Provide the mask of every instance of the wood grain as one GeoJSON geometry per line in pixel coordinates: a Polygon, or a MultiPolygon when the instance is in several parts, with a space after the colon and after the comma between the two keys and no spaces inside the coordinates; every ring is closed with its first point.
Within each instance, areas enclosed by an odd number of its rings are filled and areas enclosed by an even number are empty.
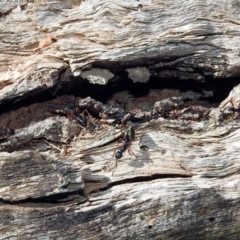
{"type": "Polygon", "coordinates": [[[158,1],[153,0],[149,1],[120,0],[116,1],[106,0],[92,0],[82,1],[68,0],[67,4],[63,1],[52,2],[48,1],[33,2],[21,1],[20,6],[13,2],[4,4],[0,2],[0,36],[3,40],[0,45],[0,102],[21,97],[51,88],[60,86],[62,82],[68,82],[70,75],[87,79],[94,83],[106,84],[111,78],[119,77],[118,73],[128,72],[133,81],[147,81],[150,76],[168,78],[176,77],[183,80],[192,79],[199,81],[205,81],[206,77],[211,76],[215,78],[239,76],[240,57],[238,53],[239,39],[239,3],[235,0],[222,0],[214,3],[201,0],[193,1],[158,1]],[[144,69],[144,73],[139,75],[139,71],[144,69]],[[139,65],[144,66],[140,70],[139,65]]]}
{"type": "MultiPolygon", "coordinates": [[[[218,107],[207,109],[201,106],[179,109],[186,99],[199,99],[202,94],[186,93],[171,98],[146,101],[145,110],[139,110],[141,103],[134,102],[136,110],[128,106],[129,120],[123,108],[103,104],[89,98],[79,100],[72,97],[62,99],[61,106],[71,101],[95,114],[92,126],[85,128],[67,117],[50,114],[46,103],[40,103],[13,111],[13,125],[17,125],[15,134],[0,141],[0,239],[173,239],[239,239],[240,193],[239,156],[240,122],[232,116],[226,119],[222,111],[228,106],[238,108],[240,87],[238,85],[218,107]],[[135,155],[130,155],[127,150],[117,162],[113,153],[122,145],[121,132],[125,130],[127,124],[131,124],[136,132],[136,138],[130,146],[135,155]]],[[[188,79],[204,82],[207,77],[216,78],[240,76],[239,40],[240,6],[238,0],[203,1],[117,0],[23,1],[18,5],[13,2],[0,4],[0,104],[13,100],[19,100],[47,89],[57,91],[62,85],[67,84],[75,77],[81,82],[86,79],[95,84],[105,84],[124,73],[135,82],[146,82],[150,77],[188,79]]],[[[8,113],[3,113],[0,120],[9,120],[8,113]]]]}

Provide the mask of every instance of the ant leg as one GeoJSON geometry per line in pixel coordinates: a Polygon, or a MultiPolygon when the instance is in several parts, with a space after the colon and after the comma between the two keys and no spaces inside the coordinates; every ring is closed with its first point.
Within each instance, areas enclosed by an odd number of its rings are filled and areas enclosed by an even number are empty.
{"type": "Polygon", "coordinates": [[[113,156],[115,160],[115,165],[112,170],[112,177],[115,169],[116,169],[118,164],[118,160],[115,156],[116,151],[122,147],[117,147],[119,148],[116,148],[113,154],[113,156]]]}
{"type": "Polygon", "coordinates": [[[129,155],[133,155],[137,158],[139,157],[134,153],[130,147],[130,146],[127,147],[129,154],[129,155]]]}
{"type": "Polygon", "coordinates": [[[234,106],[232,99],[231,99],[225,103],[222,107],[223,108],[230,102],[233,108],[234,106]]]}
{"type": "Polygon", "coordinates": [[[115,158],[115,161],[116,163],[113,169],[112,170],[112,177],[113,175],[113,174],[116,168],[117,168],[118,161],[119,160],[115,158]]]}
{"type": "Polygon", "coordinates": [[[138,137],[131,141],[135,141],[139,140],[139,146],[141,142],[144,135],[146,135],[146,133],[141,134],[139,137],[138,137]]]}
{"type": "Polygon", "coordinates": [[[118,142],[119,143],[124,143],[124,141],[123,137],[121,137],[117,140],[118,142]]]}
{"type": "Polygon", "coordinates": [[[70,112],[69,111],[65,112],[67,113],[67,117],[70,122],[71,119],[70,112]]]}
{"type": "Polygon", "coordinates": [[[74,119],[75,119],[73,112],[71,110],[67,110],[66,113],[69,120],[72,121],[74,119]]]}
{"type": "Polygon", "coordinates": [[[87,113],[88,117],[90,120],[92,124],[96,126],[96,125],[92,119],[92,117],[89,112],[85,109],[82,113],[82,114],[87,113]]]}
{"type": "Polygon", "coordinates": [[[124,126],[128,120],[129,120],[131,116],[130,113],[128,113],[122,118],[121,122],[121,126],[124,126]]]}
{"type": "Polygon", "coordinates": [[[228,102],[230,102],[233,108],[234,108],[234,104],[232,99],[228,102]]]}
{"type": "Polygon", "coordinates": [[[76,120],[76,117],[74,113],[72,112],[71,111],[72,120],[76,120]]]}
{"type": "Polygon", "coordinates": [[[240,115],[240,100],[239,100],[235,102],[238,102],[237,108],[234,110],[236,110],[235,115],[233,119],[237,119],[240,115]]]}
{"type": "Polygon", "coordinates": [[[66,113],[69,121],[68,124],[67,129],[68,127],[68,138],[69,140],[72,139],[73,135],[72,137],[72,120],[76,119],[76,118],[73,111],[71,110],[66,110],[66,113]]]}
{"type": "MultiPolygon", "coordinates": [[[[9,120],[5,126],[4,125],[5,129],[7,129],[10,123],[11,119],[9,119],[9,120]]],[[[13,114],[12,113],[12,115],[13,115],[13,114]]],[[[12,116],[11,115],[11,117],[12,117],[12,116]]]]}
{"type": "Polygon", "coordinates": [[[114,150],[113,157],[114,157],[117,150],[121,148],[122,147],[118,147],[114,150]]]}
{"type": "Polygon", "coordinates": [[[236,112],[235,113],[233,118],[234,120],[237,119],[240,115],[240,110],[236,112]]]}
{"type": "MultiPolygon", "coordinates": [[[[224,103],[224,107],[228,102],[230,102],[233,108],[236,109],[234,105],[234,103],[232,99],[230,99],[225,105],[224,103]]],[[[240,100],[234,102],[237,103],[238,103],[237,108],[239,108],[240,106],[240,100]]]]}
{"type": "Polygon", "coordinates": [[[124,139],[125,132],[123,132],[123,128],[121,126],[121,130],[120,128],[122,138],[124,139]]]}
{"type": "Polygon", "coordinates": [[[238,103],[237,107],[237,111],[240,107],[240,100],[239,100],[234,103],[238,103]]]}
{"type": "Polygon", "coordinates": [[[12,113],[10,118],[8,122],[7,121],[6,125],[3,126],[3,130],[7,130],[9,125],[10,124],[13,113],[12,113]]]}

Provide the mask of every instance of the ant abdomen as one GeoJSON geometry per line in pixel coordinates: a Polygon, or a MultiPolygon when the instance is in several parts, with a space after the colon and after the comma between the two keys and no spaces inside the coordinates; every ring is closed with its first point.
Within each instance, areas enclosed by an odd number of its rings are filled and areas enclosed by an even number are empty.
{"type": "Polygon", "coordinates": [[[120,159],[122,157],[122,153],[119,149],[115,154],[115,158],[118,159],[120,159]]]}

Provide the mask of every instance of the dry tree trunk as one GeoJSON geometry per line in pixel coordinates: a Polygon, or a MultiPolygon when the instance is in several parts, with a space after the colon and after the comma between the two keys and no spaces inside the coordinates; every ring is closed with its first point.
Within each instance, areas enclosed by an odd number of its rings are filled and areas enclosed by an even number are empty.
{"type": "MultiPolygon", "coordinates": [[[[1,115],[1,124],[11,121],[16,133],[9,135],[6,129],[1,130],[0,155],[0,239],[199,239],[239,239],[240,205],[239,145],[240,133],[237,113],[240,87],[237,86],[219,108],[190,107],[181,109],[186,98],[192,98],[187,93],[164,100],[155,98],[151,105],[147,97],[141,101],[151,106],[148,111],[132,108],[127,113],[121,106],[112,104],[105,105],[90,98],[83,99],[66,96],[6,112],[1,115]],[[64,116],[54,114],[55,108],[70,102],[94,115],[86,128],[64,116]],[[126,128],[124,118],[136,130],[136,141],[132,141],[131,150],[135,155],[123,151],[123,157],[116,162],[112,154],[124,143],[117,143],[126,128]],[[225,119],[228,112],[231,119],[225,119]]],[[[74,79],[80,82],[86,79],[92,83],[104,84],[118,78],[125,72],[135,82],[147,82],[150,77],[173,77],[203,81],[208,77],[218,78],[240,76],[239,42],[240,4],[238,0],[210,2],[202,1],[119,0],[53,1],[34,1],[21,0],[20,5],[0,2],[0,87],[0,104],[11,103],[47,89],[59,90],[63,83],[69,83],[74,79]]]]}

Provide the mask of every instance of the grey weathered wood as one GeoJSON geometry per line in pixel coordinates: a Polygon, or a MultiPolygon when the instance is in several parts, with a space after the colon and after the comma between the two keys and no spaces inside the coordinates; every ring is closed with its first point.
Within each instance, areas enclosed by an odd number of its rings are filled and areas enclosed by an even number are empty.
{"type": "Polygon", "coordinates": [[[240,57],[238,53],[240,16],[239,12],[240,6],[238,0],[221,0],[216,2],[199,0],[177,1],[143,0],[139,1],[131,0],[122,0],[114,1],[110,0],[64,1],[45,1],[29,2],[25,0],[21,0],[17,6],[17,2],[0,2],[0,39],[2,39],[0,46],[0,87],[0,102],[28,95],[35,92],[51,88],[69,80],[69,75],[80,76],[94,83],[104,84],[117,74],[115,70],[127,71],[132,81],[147,81],[150,76],[167,77],[177,77],[181,79],[194,79],[198,81],[204,81],[206,76],[213,76],[213,78],[239,76],[240,57]],[[140,63],[142,67],[138,68],[140,63]]]}
{"type": "Polygon", "coordinates": [[[1,198],[4,201],[15,201],[24,200],[30,198],[37,198],[50,195],[69,192],[76,191],[83,188],[83,183],[81,179],[81,174],[78,175],[78,182],[75,176],[72,181],[76,187],[70,186],[70,191],[68,185],[70,184],[71,180],[72,171],[79,172],[80,168],[75,166],[71,162],[71,164],[66,161],[64,163],[51,161],[49,157],[46,159],[38,153],[29,151],[25,151],[17,152],[17,151],[11,154],[4,152],[0,154],[1,160],[1,193],[2,191],[1,198]]]}
{"type": "Polygon", "coordinates": [[[80,204],[76,204],[61,206],[34,207],[34,205],[4,206],[0,206],[1,217],[0,219],[2,236],[8,237],[12,239],[54,238],[61,239],[111,239],[114,237],[118,239],[191,239],[195,238],[200,239],[238,239],[239,233],[239,192],[238,187],[239,175],[222,179],[217,179],[197,178],[193,179],[171,178],[160,179],[148,182],[142,182],[122,185],[113,187],[106,191],[91,196],[88,202],[80,204]]]}
{"type": "Polygon", "coordinates": [[[240,137],[239,124],[236,120],[232,121],[218,121],[213,118],[204,122],[200,122],[181,120],[169,120],[161,118],[142,124],[135,124],[136,137],[142,136],[141,145],[148,146],[148,152],[139,148],[139,141],[134,141],[131,147],[138,159],[125,152],[115,168],[113,153],[119,143],[117,139],[120,135],[120,129],[107,124],[94,131],[83,129],[69,143],[68,128],[77,129],[77,123],[73,122],[69,125],[69,120],[62,115],[31,124],[28,128],[18,129],[17,133],[6,142],[1,144],[0,177],[1,220],[0,225],[1,238],[22,239],[40,238],[44,236],[50,238],[73,239],[112,239],[113,236],[120,239],[131,238],[144,239],[148,238],[157,239],[181,239],[194,238],[217,239],[228,236],[232,239],[237,239],[239,234],[239,165],[238,161],[239,151],[238,142],[240,137]]]}
{"type": "MultiPolygon", "coordinates": [[[[147,152],[139,147],[139,140],[132,142],[131,148],[138,158],[125,152],[116,165],[113,153],[119,146],[118,140],[121,134],[120,126],[114,126],[105,120],[113,109],[96,103],[89,107],[101,115],[102,124],[97,123],[94,130],[80,128],[76,122],[70,122],[65,116],[48,116],[45,120],[34,121],[29,125],[16,129],[16,134],[0,142],[0,239],[194,239],[239,239],[240,198],[239,155],[240,125],[238,120],[229,119],[225,120],[221,111],[227,106],[231,106],[230,99],[234,101],[234,107],[238,107],[239,85],[218,108],[208,110],[198,109],[207,119],[201,122],[198,115],[193,115],[175,110],[181,104],[184,96],[157,102],[150,112],[132,113],[136,117],[143,118],[146,123],[133,123],[137,138],[142,137],[141,145],[149,147],[147,152]],[[171,120],[160,117],[163,109],[168,108],[168,115],[178,115],[179,119],[171,120]],[[147,122],[153,112],[158,118],[147,122]]],[[[19,6],[12,2],[0,4],[0,73],[0,102],[27,96],[32,93],[56,86],[60,87],[62,82],[69,81],[71,74],[87,79],[93,83],[106,84],[115,74],[114,69],[128,72],[133,81],[147,81],[149,76],[174,77],[203,81],[206,76],[223,77],[239,76],[239,2],[223,0],[215,2],[207,1],[171,1],[145,0],[141,1],[105,0],[69,1],[41,1],[29,2],[22,0],[19,6]]],[[[125,116],[123,109],[117,108],[112,113],[119,120],[125,116]]],[[[200,97],[193,93],[186,93],[188,98],[196,99],[200,97]]],[[[85,99],[81,104],[88,104],[90,99],[85,99]]]]}

